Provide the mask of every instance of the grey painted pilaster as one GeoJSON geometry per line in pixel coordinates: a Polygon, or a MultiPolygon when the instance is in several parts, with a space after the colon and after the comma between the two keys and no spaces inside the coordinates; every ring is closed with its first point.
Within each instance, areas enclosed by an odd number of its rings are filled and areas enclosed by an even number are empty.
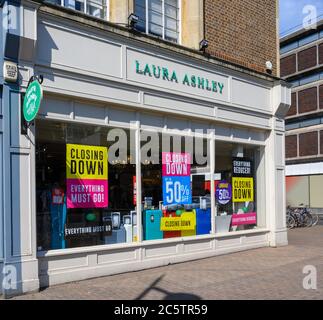
{"type": "MultiPolygon", "coordinates": [[[[5,297],[20,293],[37,290],[39,286],[38,273],[38,265],[36,253],[35,177],[34,166],[34,139],[33,128],[29,131],[27,136],[22,135],[20,131],[21,115],[21,97],[19,84],[4,84],[2,95],[1,139],[3,156],[3,173],[2,177],[3,197],[3,225],[4,247],[3,253],[5,266],[13,267],[16,276],[12,278],[12,285],[2,290],[5,297]]],[[[20,1],[10,3],[13,15],[8,24],[8,32],[4,38],[4,56],[8,59],[18,63],[20,41],[26,31],[26,26],[36,25],[36,14],[32,15],[29,8],[25,9],[20,5],[20,1]]]]}

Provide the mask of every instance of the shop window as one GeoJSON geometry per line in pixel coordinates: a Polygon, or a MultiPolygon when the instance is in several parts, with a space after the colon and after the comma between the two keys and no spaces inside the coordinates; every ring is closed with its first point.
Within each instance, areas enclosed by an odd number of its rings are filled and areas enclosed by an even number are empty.
{"type": "Polygon", "coordinates": [[[216,203],[215,232],[220,233],[249,229],[266,226],[265,215],[265,190],[263,148],[222,142],[217,141],[215,145],[215,175],[216,203]]]}
{"type": "Polygon", "coordinates": [[[73,124],[39,119],[36,123],[36,194],[37,216],[37,240],[38,250],[60,249],[109,244],[137,241],[137,221],[135,207],[135,177],[136,173],[134,149],[130,147],[133,136],[129,129],[120,129],[81,124],[73,124]],[[122,148],[117,148],[116,144],[122,136],[126,140],[122,148]]]}
{"type": "Polygon", "coordinates": [[[179,0],[135,0],[135,14],[139,17],[139,21],[136,26],[136,29],[139,31],[154,35],[173,42],[178,42],[179,36],[179,0]]]}
{"type": "Polygon", "coordinates": [[[209,140],[201,137],[197,138],[143,131],[141,135],[141,157],[142,161],[141,168],[142,174],[143,240],[156,240],[210,234],[211,228],[210,170],[209,140]]]}

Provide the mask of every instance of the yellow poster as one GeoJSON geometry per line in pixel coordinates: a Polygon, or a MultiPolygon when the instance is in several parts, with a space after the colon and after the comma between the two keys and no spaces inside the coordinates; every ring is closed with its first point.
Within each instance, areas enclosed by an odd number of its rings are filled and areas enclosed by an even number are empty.
{"type": "Polygon", "coordinates": [[[253,202],[254,200],[254,182],[253,178],[232,177],[232,184],[233,202],[253,202]]]}
{"type": "Polygon", "coordinates": [[[161,220],[161,228],[160,226],[161,231],[177,231],[194,230],[196,227],[196,219],[194,215],[193,214],[191,215],[186,215],[178,217],[162,217],[161,220]]]}
{"type": "Polygon", "coordinates": [[[66,175],[67,179],[75,179],[108,180],[108,151],[106,147],[70,144],[66,144],[66,175]]]}

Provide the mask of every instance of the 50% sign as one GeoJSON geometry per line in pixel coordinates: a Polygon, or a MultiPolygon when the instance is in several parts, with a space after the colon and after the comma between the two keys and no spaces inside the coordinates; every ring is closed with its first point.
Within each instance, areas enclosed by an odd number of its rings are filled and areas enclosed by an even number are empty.
{"type": "Polygon", "coordinates": [[[172,177],[163,177],[163,201],[164,205],[177,204],[190,204],[192,201],[191,185],[190,176],[174,176],[172,177]]]}

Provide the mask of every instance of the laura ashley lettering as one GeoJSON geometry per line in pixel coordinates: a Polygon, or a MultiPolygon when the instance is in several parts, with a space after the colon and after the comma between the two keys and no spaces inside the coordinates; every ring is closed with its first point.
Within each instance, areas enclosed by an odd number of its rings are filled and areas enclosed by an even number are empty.
{"type": "Polygon", "coordinates": [[[157,66],[152,64],[146,64],[142,65],[137,59],[136,62],[136,73],[140,75],[163,80],[175,83],[180,83],[183,85],[191,87],[216,93],[222,95],[224,92],[224,83],[219,82],[206,78],[194,75],[185,74],[182,78],[179,78],[175,70],[170,70],[166,67],[157,66]]]}

